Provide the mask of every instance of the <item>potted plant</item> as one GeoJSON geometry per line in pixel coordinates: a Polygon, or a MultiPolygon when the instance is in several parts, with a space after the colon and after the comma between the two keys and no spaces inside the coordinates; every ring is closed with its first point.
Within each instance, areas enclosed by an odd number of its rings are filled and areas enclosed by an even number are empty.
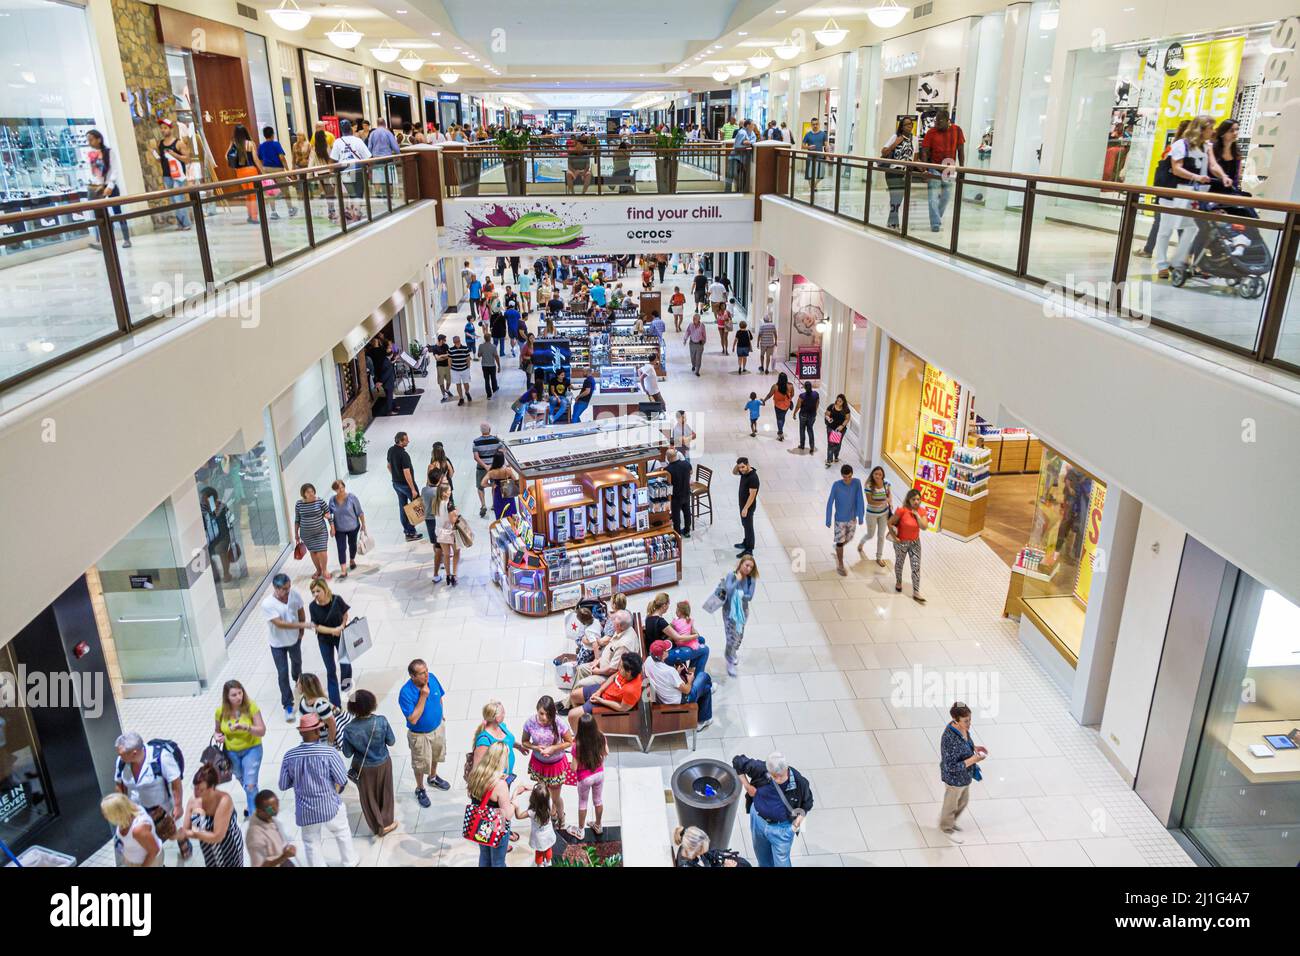
{"type": "Polygon", "coordinates": [[[349,475],[360,475],[367,472],[367,457],[366,450],[368,442],[363,429],[358,428],[345,437],[345,450],[349,475]]]}
{"type": "Polygon", "coordinates": [[[655,161],[656,179],[658,192],[662,194],[676,193],[680,151],[685,141],[685,134],[681,126],[676,126],[668,133],[660,132],[656,134],[656,144],[657,151],[655,161]]]}
{"type": "Polygon", "coordinates": [[[495,143],[502,152],[502,159],[507,195],[524,195],[527,178],[527,169],[528,157],[525,152],[532,148],[532,131],[528,129],[515,129],[501,128],[496,131],[495,143]]]}

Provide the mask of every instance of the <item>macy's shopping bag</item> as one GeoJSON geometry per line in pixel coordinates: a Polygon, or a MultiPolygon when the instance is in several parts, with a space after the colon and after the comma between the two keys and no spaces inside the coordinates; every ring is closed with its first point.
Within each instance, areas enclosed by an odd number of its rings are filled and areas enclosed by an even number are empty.
{"type": "Polygon", "coordinates": [[[374,645],[367,620],[363,617],[358,616],[350,619],[343,632],[340,644],[340,659],[353,663],[374,645]]]}

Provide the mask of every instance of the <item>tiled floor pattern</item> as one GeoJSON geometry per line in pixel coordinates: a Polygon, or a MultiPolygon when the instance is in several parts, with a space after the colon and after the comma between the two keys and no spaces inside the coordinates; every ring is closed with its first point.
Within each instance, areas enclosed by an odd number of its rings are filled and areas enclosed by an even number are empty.
{"type": "MultiPolygon", "coordinates": [[[[732,543],[741,537],[730,467],[738,453],[748,454],[761,476],[756,557],[762,573],[736,679],[724,675],[720,623],[702,612],[696,614],[715,649],[709,668],[717,683],[715,718],[692,753],[681,738],[662,739],[648,755],[616,743],[608,764],[606,820],[619,822],[618,770],[625,767],[658,766],[666,782],[673,767],[695,756],[764,755],[777,748],[811,779],[817,804],[794,851],[797,865],[1190,865],[1189,859],[1095,748],[1095,731],[1076,725],[1063,694],[1017,641],[1015,626],[1000,616],[1009,572],[987,546],[928,534],[924,541],[925,606],[892,591],[891,571],[853,555],[848,579],[837,577],[823,511],[831,470],[775,436],[773,416],[765,409],[760,437],[750,438],[742,406],[750,390],[765,393],[772,376],[739,376],[711,339],[702,378],[683,373],[685,350],[672,336],[664,393],[670,408],[687,408],[699,433],[695,459],[715,467],[715,520],[696,533],[685,549],[685,580],[668,592],[699,606],[717,579],[734,565],[732,543]],[[990,749],[984,782],[973,787],[964,844],[954,844],[935,827],[942,787],[937,772],[937,746],[949,699],[891,700],[894,678],[911,679],[918,668],[923,680],[954,673],[996,684],[996,714],[975,713],[974,736],[990,749]]],[[[394,497],[382,468],[383,447],[398,427],[412,433],[411,456],[421,468],[433,440],[443,440],[458,468],[456,484],[461,502],[472,501],[470,441],[484,418],[503,432],[523,375],[510,365],[502,394],[488,403],[477,390],[472,405],[441,404],[432,381],[414,416],[372,426],[378,469],[349,483],[365,505],[379,549],[336,589],[371,621],[377,645],[358,665],[358,686],[373,690],[400,731],[394,754],[400,830],[379,841],[368,834],[353,792],[347,798],[365,864],[462,866],[476,863],[476,851],[458,834],[465,801],[459,768],[484,702],[500,698],[516,732],[540,695],[554,692],[550,659],[564,648],[559,615],[537,621],[512,614],[488,579],[483,521],[470,509],[479,540],[464,558],[459,589],[430,584],[431,545],[401,543],[394,497]],[[408,660],[421,655],[445,686],[449,755],[442,773],[456,785],[424,811],[415,802],[395,698],[408,660]]],[[[124,700],[123,724],[144,734],[174,736],[193,759],[207,743],[221,680],[239,678],[265,710],[269,730],[261,785],[275,787],[280,756],[298,737],[280,716],[263,623],[251,619],[230,646],[230,660],[211,689],[197,699],[124,700]]],[[[731,844],[753,859],[743,813],[731,844]]],[[[297,588],[305,593],[306,562],[289,562],[297,588]]],[[[305,667],[319,667],[319,654],[310,638],[304,642],[305,667]]],[[[292,832],[292,796],[284,795],[281,819],[292,832]]],[[[511,852],[511,865],[528,865],[529,853],[511,852]]],[[[575,791],[567,790],[568,815],[576,819],[575,791]]]]}

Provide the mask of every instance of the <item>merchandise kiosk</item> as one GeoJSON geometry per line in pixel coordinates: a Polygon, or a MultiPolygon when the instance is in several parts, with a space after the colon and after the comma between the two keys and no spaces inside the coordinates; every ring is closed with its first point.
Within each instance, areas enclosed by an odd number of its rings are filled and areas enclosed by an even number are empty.
{"type": "Polygon", "coordinates": [[[538,617],[573,607],[581,600],[667,587],[681,579],[681,540],[671,526],[669,482],[661,468],[669,441],[660,428],[636,416],[572,425],[556,425],[517,434],[501,443],[508,464],[522,476],[516,514],[504,516],[489,527],[492,576],[514,611],[538,617]]]}

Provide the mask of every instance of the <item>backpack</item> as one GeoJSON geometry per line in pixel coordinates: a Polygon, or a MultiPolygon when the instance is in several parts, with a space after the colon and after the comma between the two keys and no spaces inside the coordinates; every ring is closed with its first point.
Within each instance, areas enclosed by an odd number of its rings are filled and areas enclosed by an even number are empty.
{"type": "MultiPolygon", "coordinates": [[[[147,745],[150,750],[150,765],[157,781],[166,782],[161,767],[161,754],[164,749],[174,758],[183,779],[184,775],[185,765],[183,754],[178,744],[173,740],[162,738],[156,738],[147,741],[147,745]]],[[[123,760],[119,757],[116,762],[115,775],[120,777],[123,769],[123,760]]]]}

